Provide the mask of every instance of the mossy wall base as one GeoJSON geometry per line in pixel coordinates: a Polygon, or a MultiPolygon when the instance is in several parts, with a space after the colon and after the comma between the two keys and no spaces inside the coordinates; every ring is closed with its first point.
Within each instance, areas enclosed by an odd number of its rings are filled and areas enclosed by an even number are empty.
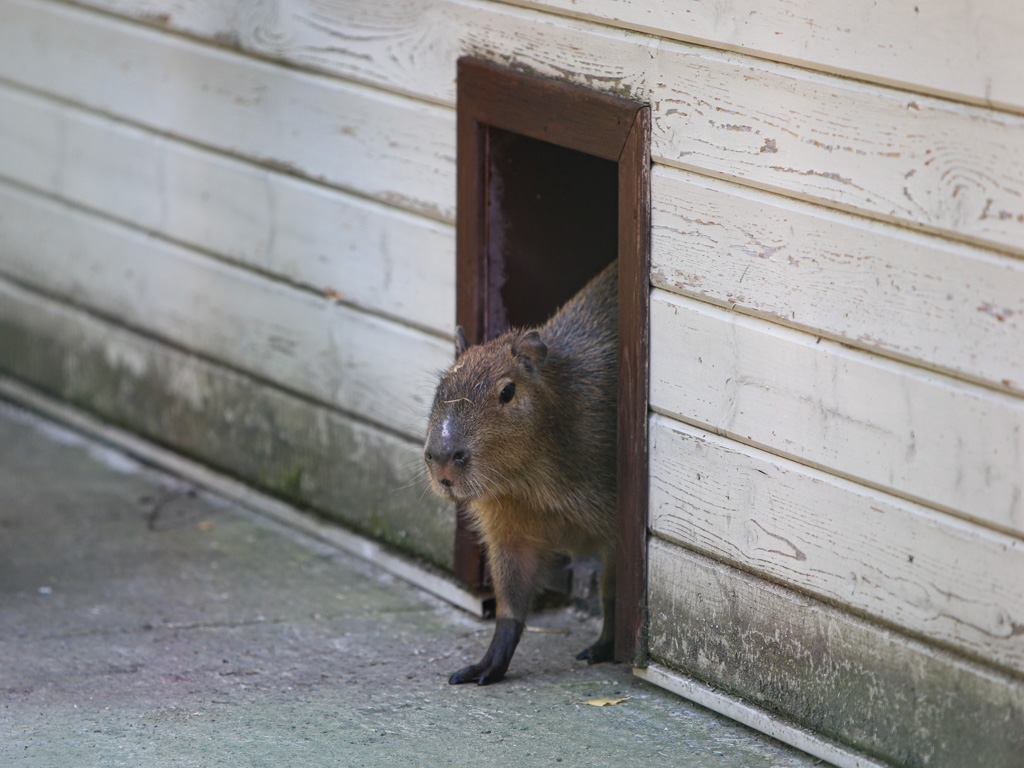
{"type": "Polygon", "coordinates": [[[0,371],[130,430],[303,507],[446,568],[451,568],[454,511],[428,494],[421,473],[421,448],[408,440],[328,408],[0,280],[0,371]]]}
{"type": "Polygon", "coordinates": [[[652,659],[683,671],[725,693],[755,704],[782,717],[893,765],[936,768],[975,766],[1015,768],[1024,750],[1024,683],[929,646],[795,592],[671,544],[653,540],[649,559],[651,583],[672,586],[651,592],[649,641],[652,659]]]}

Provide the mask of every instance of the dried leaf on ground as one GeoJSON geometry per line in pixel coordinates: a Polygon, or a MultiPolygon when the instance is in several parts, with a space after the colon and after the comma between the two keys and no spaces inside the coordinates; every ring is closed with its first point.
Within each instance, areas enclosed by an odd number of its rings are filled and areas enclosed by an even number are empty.
{"type": "Polygon", "coordinates": [[[614,699],[602,698],[604,699],[592,699],[585,702],[589,705],[599,707],[612,706],[617,705],[631,698],[631,696],[627,696],[622,698],[614,699]]]}

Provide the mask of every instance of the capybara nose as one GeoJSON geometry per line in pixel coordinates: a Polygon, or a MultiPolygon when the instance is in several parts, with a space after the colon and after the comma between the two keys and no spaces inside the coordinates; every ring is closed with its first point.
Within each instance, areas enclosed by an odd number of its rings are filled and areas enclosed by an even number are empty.
{"type": "Polygon", "coordinates": [[[433,444],[428,444],[424,451],[424,456],[432,474],[440,485],[446,488],[452,488],[454,484],[453,472],[468,462],[470,453],[460,448],[454,448],[450,445],[450,441],[441,440],[433,444]]]}
{"type": "Polygon", "coordinates": [[[469,453],[463,449],[446,450],[428,446],[425,450],[424,455],[427,462],[439,468],[446,467],[450,465],[457,466],[465,465],[469,460],[469,453]]]}
{"type": "Polygon", "coordinates": [[[455,439],[453,435],[447,434],[447,430],[443,429],[440,433],[436,433],[430,436],[424,450],[424,455],[427,463],[438,469],[450,466],[463,466],[469,461],[469,453],[459,440],[455,439]]]}

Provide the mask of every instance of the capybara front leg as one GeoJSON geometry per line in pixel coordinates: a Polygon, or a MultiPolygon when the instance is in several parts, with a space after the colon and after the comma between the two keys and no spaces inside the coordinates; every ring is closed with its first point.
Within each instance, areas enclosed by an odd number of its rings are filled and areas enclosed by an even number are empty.
{"type": "Polygon", "coordinates": [[[488,550],[491,560],[491,571],[496,593],[497,607],[497,622],[490,646],[481,661],[460,670],[449,678],[449,684],[459,684],[473,682],[483,685],[499,682],[504,676],[525,627],[525,622],[532,600],[535,580],[540,564],[540,558],[536,551],[527,547],[513,547],[491,546],[488,550]]]}

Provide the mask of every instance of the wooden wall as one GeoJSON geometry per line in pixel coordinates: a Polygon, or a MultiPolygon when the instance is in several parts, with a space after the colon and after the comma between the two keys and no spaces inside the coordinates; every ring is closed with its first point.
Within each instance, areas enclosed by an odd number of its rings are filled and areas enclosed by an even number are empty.
{"type": "MultiPolygon", "coordinates": [[[[451,523],[444,509],[422,513],[421,488],[388,494],[386,482],[411,483],[434,371],[449,360],[454,293],[455,59],[467,54],[639,100],[652,105],[652,198],[650,655],[654,660],[895,766],[1018,766],[1024,742],[1024,58],[1024,7],[990,0],[886,3],[653,0],[536,0],[519,4],[477,0],[79,0],[1,0],[0,10],[0,328],[0,367],[158,437],[174,419],[196,425],[177,444],[269,487],[286,490],[395,541],[442,541],[451,523]],[[379,477],[347,502],[328,466],[307,464],[328,444],[352,478],[369,466],[379,477]],[[259,455],[208,446],[211,430],[225,447],[253,440],[259,455]],[[288,436],[281,448],[258,443],[263,427],[288,436]],[[358,520],[360,498],[376,511],[358,520]]],[[[444,562],[443,544],[430,543],[428,557],[444,562]]]]}
{"type": "Polygon", "coordinates": [[[123,17],[55,2],[0,2],[0,349],[0,369],[269,489],[444,565],[451,562],[454,514],[424,491],[420,442],[436,374],[449,363],[454,312],[453,111],[384,94],[353,82],[308,73],[137,23],[128,7],[123,17]]]}

